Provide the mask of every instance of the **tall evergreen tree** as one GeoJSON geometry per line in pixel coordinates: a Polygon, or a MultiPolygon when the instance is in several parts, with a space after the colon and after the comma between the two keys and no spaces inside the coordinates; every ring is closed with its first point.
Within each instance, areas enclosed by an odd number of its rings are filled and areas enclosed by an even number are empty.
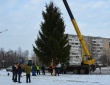
{"type": "Polygon", "coordinates": [[[55,6],[53,2],[50,2],[50,4],[45,6],[46,7],[46,11],[43,11],[42,13],[44,21],[42,21],[40,26],[41,30],[39,31],[39,35],[37,39],[36,41],[35,39],[36,48],[34,45],[33,48],[35,53],[44,64],[49,65],[51,61],[53,61],[53,65],[55,65],[59,63],[60,61],[60,63],[64,63],[68,61],[69,60],[70,46],[69,44],[68,46],[68,40],[67,37],[69,36],[64,34],[65,28],[64,21],[62,17],[61,18],[61,13],[58,7],[55,6]]]}

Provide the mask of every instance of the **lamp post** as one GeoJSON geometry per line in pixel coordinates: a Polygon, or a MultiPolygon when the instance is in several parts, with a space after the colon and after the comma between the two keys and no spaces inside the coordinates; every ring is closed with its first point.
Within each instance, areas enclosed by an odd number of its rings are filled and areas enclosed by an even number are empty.
{"type": "MultiPolygon", "coordinates": [[[[4,56],[4,52],[3,54],[2,65],[3,68],[5,63],[4,56]]],[[[8,30],[6,29],[7,30],[0,31],[0,33],[2,33],[8,30]]]]}

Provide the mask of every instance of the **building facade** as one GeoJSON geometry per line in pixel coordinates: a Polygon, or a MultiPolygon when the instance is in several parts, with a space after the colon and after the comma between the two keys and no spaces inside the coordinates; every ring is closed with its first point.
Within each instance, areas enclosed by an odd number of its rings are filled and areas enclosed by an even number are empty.
{"type": "MultiPolygon", "coordinates": [[[[96,59],[96,62],[100,62],[97,60],[105,53],[109,52],[110,48],[110,38],[95,37],[89,36],[83,36],[83,38],[90,53],[92,57],[96,59]]],[[[80,64],[82,60],[82,56],[81,58],[82,52],[82,47],[78,38],[77,35],[74,35],[68,34],[68,42],[70,46],[71,44],[70,57],[70,62],[69,60],[70,64],[74,65],[72,64],[80,64]]]]}

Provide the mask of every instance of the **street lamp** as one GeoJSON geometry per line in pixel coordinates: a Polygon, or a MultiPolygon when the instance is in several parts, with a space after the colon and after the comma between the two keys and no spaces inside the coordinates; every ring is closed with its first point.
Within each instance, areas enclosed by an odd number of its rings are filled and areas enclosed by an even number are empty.
{"type": "MultiPolygon", "coordinates": [[[[4,66],[5,61],[4,58],[4,52],[3,54],[2,65],[3,68],[4,66]]],[[[4,33],[3,32],[7,31],[7,29],[5,30],[0,32],[0,33],[4,33]]]]}

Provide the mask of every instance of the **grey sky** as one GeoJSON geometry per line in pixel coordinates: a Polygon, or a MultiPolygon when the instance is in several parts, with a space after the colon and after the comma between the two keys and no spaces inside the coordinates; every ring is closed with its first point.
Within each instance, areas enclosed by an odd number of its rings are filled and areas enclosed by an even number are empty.
{"type": "MultiPolygon", "coordinates": [[[[0,48],[4,48],[4,50],[10,50],[8,49],[17,50],[20,46],[22,50],[27,50],[32,51],[32,45],[37,37],[38,33],[38,31],[40,28],[39,24],[40,26],[41,21],[43,21],[42,16],[42,11],[45,10],[45,6],[46,2],[47,4],[51,1],[53,1],[57,7],[58,6],[60,8],[62,15],[63,19],[64,17],[66,27],[65,32],[65,33],[72,34],[76,34],[76,33],[73,27],[67,12],[63,3],[62,0],[0,0],[0,32],[6,29],[9,30],[0,34],[0,48]]],[[[97,36],[103,37],[110,38],[110,0],[67,0],[69,5],[76,20],[82,34],[82,35],[97,36]]]]}

